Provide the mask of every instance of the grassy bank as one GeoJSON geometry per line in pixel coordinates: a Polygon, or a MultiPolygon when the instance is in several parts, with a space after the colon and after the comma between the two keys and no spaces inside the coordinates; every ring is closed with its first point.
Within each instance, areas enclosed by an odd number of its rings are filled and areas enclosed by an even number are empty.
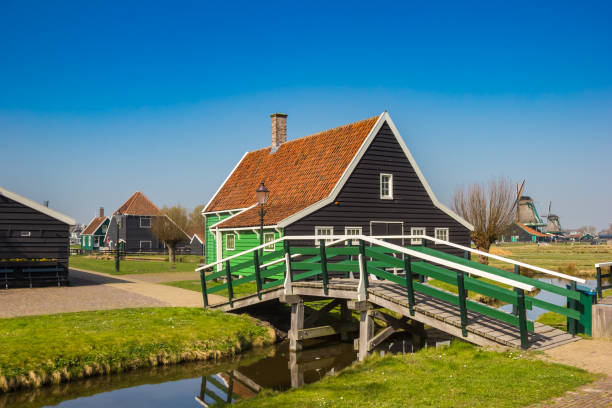
{"type": "Polygon", "coordinates": [[[137,274],[175,272],[192,272],[196,269],[198,264],[195,262],[176,262],[174,265],[168,262],[160,261],[121,260],[120,265],[120,273],[115,272],[115,263],[114,259],[97,259],[92,256],[78,255],[69,257],[69,266],[74,268],[94,271],[114,275],[137,274]]]}
{"type": "MultiPolygon", "coordinates": [[[[561,330],[566,331],[567,330],[566,317],[553,312],[546,312],[538,317],[537,321],[543,324],[551,326],[561,330]]],[[[603,297],[612,296],[612,289],[607,289],[602,292],[603,297]]]]}
{"type": "Polygon", "coordinates": [[[544,362],[516,351],[505,353],[486,351],[464,343],[455,342],[451,347],[440,349],[429,349],[413,354],[370,358],[365,363],[343,370],[339,374],[302,388],[281,393],[268,392],[236,405],[256,408],[286,406],[313,407],[353,407],[357,406],[380,407],[475,407],[509,407],[524,406],[560,395],[569,390],[594,380],[596,376],[576,368],[544,362]]]}
{"type": "Polygon", "coordinates": [[[273,330],[248,317],[225,314],[217,311],[205,311],[195,308],[140,308],[50,315],[0,319],[0,338],[2,342],[0,349],[0,390],[4,391],[66,381],[71,379],[122,371],[127,369],[188,361],[203,360],[233,354],[248,348],[271,343],[275,339],[273,330]]]}
{"type": "MultiPolygon", "coordinates": [[[[595,245],[576,243],[557,243],[548,245],[524,244],[505,244],[495,245],[491,247],[491,252],[508,258],[544,268],[576,276],[589,277],[594,277],[596,272],[593,264],[607,261],[612,258],[612,245],[595,245]]],[[[492,259],[489,265],[504,269],[511,270],[512,266],[497,260],[492,259]]]]}

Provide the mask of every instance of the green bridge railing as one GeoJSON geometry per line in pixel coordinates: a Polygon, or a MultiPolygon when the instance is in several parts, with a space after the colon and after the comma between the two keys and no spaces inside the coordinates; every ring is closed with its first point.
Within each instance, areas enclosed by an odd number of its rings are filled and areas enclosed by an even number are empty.
{"type": "MultiPolygon", "coordinates": [[[[261,253],[262,248],[270,243],[243,252],[197,269],[200,273],[204,306],[209,307],[208,295],[227,290],[229,306],[233,307],[235,287],[255,282],[255,292],[260,300],[265,290],[285,285],[286,293],[291,293],[291,284],[298,281],[313,280],[322,282],[323,293],[327,296],[330,277],[355,277],[359,279],[358,296],[364,299],[368,298],[368,287],[373,277],[400,285],[406,289],[409,312],[413,316],[417,292],[459,306],[462,334],[467,337],[467,311],[473,311],[519,328],[522,348],[528,347],[528,332],[534,332],[534,322],[527,319],[526,312],[535,306],[565,316],[568,321],[568,331],[573,334],[580,332],[590,333],[590,306],[576,289],[575,284],[569,289],[472,261],[467,247],[463,258],[424,246],[400,246],[375,238],[361,235],[324,237],[329,241],[313,236],[283,237],[273,242],[283,242],[284,250],[261,253]],[[513,306],[511,313],[490,306],[468,298],[468,292],[474,292],[513,306]],[[566,297],[568,306],[564,307],[530,296],[537,289],[566,297]],[[427,278],[438,280],[454,287],[457,293],[452,293],[427,284],[427,278]],[[210,285],[211,281],[223,279],[223,284],[210,285]],[[317,243],[315,246],[304,246],[305,242],[317,243]],[[243,261],[246,254],[251,256],[251,260],[243,261]]],[[[432,237],[421,236],[424,244],[432,237]]]]}

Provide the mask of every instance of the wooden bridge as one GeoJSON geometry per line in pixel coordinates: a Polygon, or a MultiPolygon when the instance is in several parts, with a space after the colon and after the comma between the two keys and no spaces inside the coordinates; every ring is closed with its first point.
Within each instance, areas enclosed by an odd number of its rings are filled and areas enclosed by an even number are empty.
{"type": "Polygon", "coordinates": [[[590,332],[591,298],[577,289],[576,283],[585,283],[582,279],[533,266],[426,236],[402,236],[374,237],[351,236],[316,237],[312,236],[284,237],[274,242],[283,242],[284,250],[264,253],[261,246],[199,268],[203,290],[204,306],[226,311],[239,310],[252,305],[277,299],[291,305],[291,329],[289,334],[291,350],[299,350],[305,339],[340,333],[345,337],[350,329],[351,309],[360,315],[358,344],[360,359],[396,331],[422,329],[425,324],[475,344],[541,350],[579,340],[577,332],[590,332]],[[526,312],[534,306],[565,316],[568,322],[568,333],[527,319],[526,312]],[[533,270],[570,281],[569,289],[520,275],[520,268],[533,270]],[[475,262],[470,259],[471,253],[482,254],[514,265],[514,273],[475,262]],[[310,327],[320,316],[340,304],[342,324],[310,327]],[[532,296],[537,290],[551,292],[567,299],[567,307],[555,305],[532,296]],[[330,298],[329,304],[306,319],[304,301],[330,298]],[[470,298],[470,292],[486,296],[490,303],[512,304],[514,310],[509,313],[470,298]],[[238,298],[233,296],[234,287],[255,281],[256,293],[238,298]],[[208,295],[226,289],[229,301],[209,306],[208,295]],[[427,246],[428,241],[440,249],[443,245],[464,251],[463,258],[427,246]],[[420,238],[422,246],[404,246],[388,242],[410,242],[420,238]],[[383,323],[380,331],[375,333],[375,319],[383,323]],[[211,281],[221,279],[225,282],[212,287],[211,281]]]}

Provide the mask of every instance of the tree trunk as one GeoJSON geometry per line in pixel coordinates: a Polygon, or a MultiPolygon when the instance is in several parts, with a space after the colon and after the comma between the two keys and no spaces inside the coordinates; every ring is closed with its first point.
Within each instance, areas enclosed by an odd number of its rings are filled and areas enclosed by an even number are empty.
{"type": "MultiPolygon", "coordinates": [[[[483,252],[489,252],[491,244],[491,242],[485,239],[473,239],[473,240],[476,245],[476,249],[483,252]]],[[[489,258],[487,256],[479,255],[478,262],[479,262],[487,266],[489,262],[489,258]]]]}
{"type": "Polygon", "coordinates": [[[169,258],[169,262],[173,264],[175,263],[175,245],[167,245],[168,249],[169,258]]]}

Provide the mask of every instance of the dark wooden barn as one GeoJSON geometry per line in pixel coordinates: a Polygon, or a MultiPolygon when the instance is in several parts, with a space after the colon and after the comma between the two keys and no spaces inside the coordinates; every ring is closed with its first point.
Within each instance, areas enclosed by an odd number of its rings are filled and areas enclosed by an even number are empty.
{"type": "Polygon", "coordinates": [[[500,237],[500,242],[505,243],[534,243],[552,240],[553,235],[543,233],[518,222],[515,222],[503,233],[501,239],[500,237]]]}
{"type": "Polygon", "coordinates": [[[56,285],[68,284],[68,266],[70,227],[75,224],[75,220],[49,208],[17,194],[0,187],[0,285],[5,288],[29,286],[56,285]]]}

